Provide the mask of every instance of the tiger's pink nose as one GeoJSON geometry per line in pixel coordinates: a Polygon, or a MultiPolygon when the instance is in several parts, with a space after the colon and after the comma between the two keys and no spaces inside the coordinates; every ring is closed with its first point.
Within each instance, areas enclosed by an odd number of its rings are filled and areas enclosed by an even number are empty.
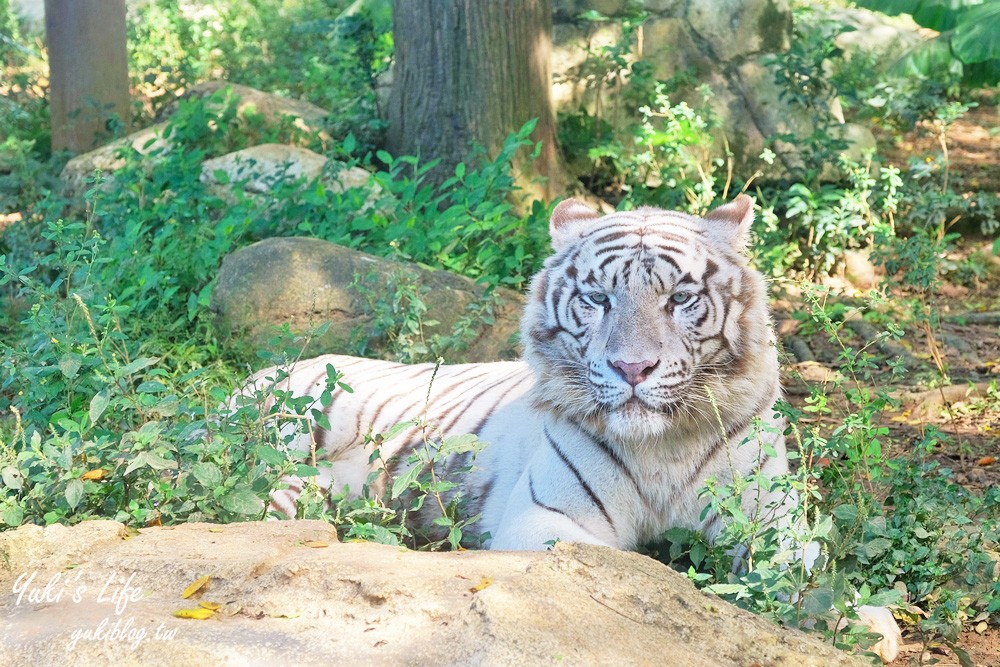
{"type": "Polygon", "coordinates": [[[620,360],[609,362],[611,366],[633,387],[642,382],[647,378],[650,372],[658,366],[659,361],[644,361],[633,363],[628,363],[620,360]]]}

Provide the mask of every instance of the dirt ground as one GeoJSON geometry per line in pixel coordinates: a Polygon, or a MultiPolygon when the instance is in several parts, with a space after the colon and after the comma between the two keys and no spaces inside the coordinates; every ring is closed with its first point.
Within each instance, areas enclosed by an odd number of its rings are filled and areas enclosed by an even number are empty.
{"type": "MultiPolygon", "coordinates": [[[[944,322],[933,332],[947,375],[945,380],[933,360],[925,331],[907,331],[899,345],[908,357],[909,374],[894,380],[886,369],[876,374],[875,381],[900,400],[899,409],[886,415],[884,424],[890,428],[892,447],[885,453],[890,457],[902,455],[923,439],[928,427],[934,426],[944,437],[932,456],[954,473],[954,480],[977,492],[1000,484],[1000,394],[994,398],[989,395],[991,385],[1000,383],[1000,261],[984,283],[967,291],[965,302],[949,301],[938,306],[947,306],[955,320],[944,322]],[[996,314],[996,323],[970,324],[962,321],[961,313],[996,314]]],[[[790,315],[799,305],[790,300],[791,310],[776,312],[779,331],[785,330],[783,341],[788,357],[785,367],[786,396],[796,407],[803,407],[811,384],[827,382],[841,368],[837,359],[840,349],[823,334],[804,331],[790,315]],[[788,350],[792,337],[805,343],[816,361],[795,364],[795,355],[788,350]]],[[[911,667],[934,664],[943,666],[962,665],[953,651],[937,642],[925,646],[917,631],[904,628],[904,648],[893,667],[911,667]]],[[[956,644],[968,654],[973,665],[988,667],[1000,666],[1000,629],[990,627],[980,634],[972,630],[963,633],[956,644]]],[[[858,349],[868,342],[863,336],[845,326],[841,333],[846,343],[858,349]]],[[[828,420],[832,428],[845,404],[843,397],[832,391],[830,403],[836,413],[828,420]]],[[[884,358],[888,356],[883,350],[874,352],[884,358]]]]}
{"type": "MultiPolygon", "coordinates": [[[[964,116],[949,127],[945,135],[949,161],[953,172],[961,177],[963,185],[970,191],[985,191],[1000,192],[1000,107],[996,103],[999,92],[991,91],[980,96],[977,101],[978,106],[971,108],[964,116]]],[[[887,136],[879,136],[879,153],[898,165],[905,166],[909,157],[939,153],[941,149],[935,128],[929,123],[897,140],[887,136]]]]}
{"type": "MultiPolygon", "coordinates": [[[[951,257],[959,263],[971,257],[985,270],[939,286],[932,303],[941,321],[928,332],[915,323],[907,294],[891,294],[882,310],[883,320],[902,326],[907,332],[895,347],[870,348],[884,363],[874,380],[900,400],[900,409],[884,417],[894,443],[887,456],[905,454],[933,426],[945,436],[932,456],[954,472],[955,480],[977,492],[1000,484],[1000,396],[992,392],[991,385],[1000,385],[1000,258],[992,255],[990,238],[970,239],[951,257]],[[884,361],[895,354],[904,355],[908,372],[901,378],[891,378],[884,361]]],[[[948,158],[957,181],[970,191],[1000,192],[1000,108],[985,98],[947,132],[948,158]]],[[[802,305],[802,297],[793,291],[778,295],[775,316],[786,353],[786,392],[792,403],[802,407],[810,384],[827,382],[840,370],[839,347],[794,317],[802,305]]],[[[954,651],[940,644],[925,645],[916,631],[904,629],[904,648],[893,667],[910,667],[933,664],[947,666],[962,664],[954,651]]],[[[880,153],[903,166],[908,158],[940,153],[940,143],[926,126],[896,140],[880,137],[880,153]]],[[[965,631],[956,643],[974,665],[988,667],[1000,665],[1000,629],[980,627],[983,632],[965,631]]],[[[862,305],[861,293],[849,284],[837,284],[826,305],[838,303],[845,320],[860,319],[854,309],[862,305]]],[[[856,349],[865,345],[879,328],[877,319],[870,325],[845,325],[841,334],[845,342],[856,349]]]]}

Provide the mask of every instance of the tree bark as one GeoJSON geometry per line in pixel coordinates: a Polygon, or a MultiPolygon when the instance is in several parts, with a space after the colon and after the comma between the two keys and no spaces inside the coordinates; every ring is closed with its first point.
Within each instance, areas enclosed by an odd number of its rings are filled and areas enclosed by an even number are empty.
{"type": "Polygon", "coordinates": [[[549,200],[561,192],[565,182],[558,156],[551,93],[550,64],[552,16],[551,0],[393,0],[395,59],[394,81],[389,104],[388,147],[395,155],[419,155],[422,162],[440,158],[441,164],[429,176],[438,181],[453,175],[456,164],[468,160],[473,143],[484,146],[491,159],[497,155],[507,135],[520,129],[531,118],[539,119],[531,139],[541,143],[541,153],[533,163],[528,158],[528,151],[521,152],[514,165],[518,185],[532,195],[549,200]],[[539,177],[546,177],[545,183],[536,183],[539,177]]]}
{"type": "Polygon", "coordinates": [[[115,119],[127,127],[130,114],[125,0],[45,0],[45,19],[50,75],[50,104],[53,150],[87,151],[99,144],[111,134],[109,124],[115,119]]]}

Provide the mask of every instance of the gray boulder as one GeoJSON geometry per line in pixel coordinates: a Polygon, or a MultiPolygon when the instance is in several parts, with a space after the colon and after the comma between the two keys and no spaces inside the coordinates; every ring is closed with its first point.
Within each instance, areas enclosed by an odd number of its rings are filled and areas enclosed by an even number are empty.
{"type": "Polygon", "coordinates": [[[868,664],[800,632],[785,629],[695,589],[685,577],[644,556],[600,547],[560,543],[550,552],[488,552],[428,553],[368,543],[338,543],[333,527],[318,521],[263,522],[225,525],[195,524],[145,529],[129,538],[121,524],[97,520],[69,528],[28,526],[0,535],[0,586],[4,592],[0,613],[5,631],[0,634],[0,664],[12,667],[43,665],[162,665],[166,667],[215,664],[270,665],[594,665],[684,665],[690,667],[848,667],[868,664]],[[193,581],[208,576],[207,583],[187,598],[181,596],[193,581]],[[175,612],[195,609],[203,620],[178,618],[175,612]]]}
{"type": "Polygon", "coordinates": [[[240,187],[244,193],[263,196],[257,198],[264,207],[277,202],[273,197],[268,197],[279,184],[292,181],[300,181],[306,187],[320,180],[327,192],[338,193],[353,188],[365,188],[367,195],[366,203],[362,210],[370,209],[374,205],[382,191],[380,186],[372,181],[370,172],[358,166],[350,166],[327,158],[304,147],[269,143],[254,146],[203,161],[200,180],[210,186],[218,195],[230,201],[233,197],[233,188],[240,187]]]}
{"type": "MultiPolygon", "coordinates": [[[[303,132],[303,136],[311,140],[318,137],[323,140],[329,139],[322,127],[328,112],[310,103],[259,91],[249,87],[222,81],[209,81],[192,87],[183,97],[205,97],[219,90],[230,90],[226,100],[235,100],[237,111],[242,117],[248,114],[261,115],[266,123],[273,124],[288,122],[303,132]]],[[[60,175],[70,195],[82,194],[86,180],[97,171],[110,175],[125,165],[125,159],[119,155],[122,149],[130,147],[142,155],[152,157],[170,150],[171,142],[167,132],[167,118],[176,111],[178,102],[174,102],[163,109],[159,117],[161,122],[111,142],[92,151],[77,156],[68,161],[60,175]]]]}
{"type": "MultiPolygon", "coordinates": [[[[293,331],[302,332],[323,323],[330,323],[327,333],[313,340],[308,355],[352,352],[351,342],[360,332],[362,340],[376,338],[369,349],[376,354],[385,352],[386,344],[372,330],[373,313],[370,302],[373,298],[389,305],[398,297],[398,285],[415,285],[427,307],[426,319],[438,322],[422,328],[425,342],[436,336],[452,336],[456,328],[476,305],[483,303],[484,290],[469,279],[444,271],[433,271],[411,264],[383,259],[328,242],[310,238],[271,238],[249,245],[224,258],[210,302],[221,335],[239,335],[257,347],[264,344],[277,326],[288,323],[293,331]],[[362,287],[351,286],[360,279],[362,287]]],[[[517,330],[523,298],[511,290],[496,289],[489,319],[470,317],[467,336],[446,352],[446,361],[491,361],[516,357],[516,346],[512,340],[517,330]]]]}
{"type": "MultiPolygon", "coordinates": [[[[562,111],[575,111],[581,107],[613,124],[631,122],[634,109],[615,109],[615,94],[601,88],[600,73],[589,71],[588,54],[599,53],[617,43],[622,36],[619,23],[580,21],[579,15],[591,9],[613,17],[623,17],[638,8],[649,13],[626,60],[647,62],[656,80],[668,80],[684,72],[693,75],[693,84],[679,88],[670,101],[702,102],[696,86],[703,83],[712,93],[708,102],[721,124],[714,153],[721,156],[724,146],[732,152],[737,172],[748,176],[763,165],[758,158],[769,137],[782,132],[806,136],[813,130],[813,119],[784,101],[767,61],[771,55],[788,49],[792,28],[792,16],[788,0],[642,0],[632,3],[603,0],[562,0],[555,4],[553,31],[553,100],[562,111]]],[[[904,24],[881,25],[859,10],[830,9],[830,15],[858,26],[858,33],[847,33],[837,42],[860,47],[870,35],[881,48],[907,42],[916,36],[904,24]]],[[[875,141],[867,130],[849,125],[839,125],[851,148],[849,156],[855,158],[875,141]]],[[[796,144],[778,142],[773,147],[779,159],[778,168],[796,169],[801,163],[796,144]]],[[[831,124],[843,123],[838,101],[831,99],[831,124]]],[[[832,169],[824,176],[835,179],[840,173],[832,169]]]]}

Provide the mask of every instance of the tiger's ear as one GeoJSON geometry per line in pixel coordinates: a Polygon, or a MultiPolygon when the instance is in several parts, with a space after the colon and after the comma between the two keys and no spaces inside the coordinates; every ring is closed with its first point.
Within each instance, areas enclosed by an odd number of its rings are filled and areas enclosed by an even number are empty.
{"type": "Polygon", "coordinates": [[[550,235],[553,248],[558,251],[576,239],[589,227],[588,222],[598,219],[599,214],[577,200],[571,198],[562,201],[554,209],[550,221],[550,235]]]}
{"type": "Polygon", "coordinates": [[[749,231],[754,219],[753,200],[750,196],[741,193],[731,202],[718,207],[708,213],[704,218],[706,231],[710,237],[720,243],[728,245],[740,251],[745,250],[749,242],[749,231]]]}

